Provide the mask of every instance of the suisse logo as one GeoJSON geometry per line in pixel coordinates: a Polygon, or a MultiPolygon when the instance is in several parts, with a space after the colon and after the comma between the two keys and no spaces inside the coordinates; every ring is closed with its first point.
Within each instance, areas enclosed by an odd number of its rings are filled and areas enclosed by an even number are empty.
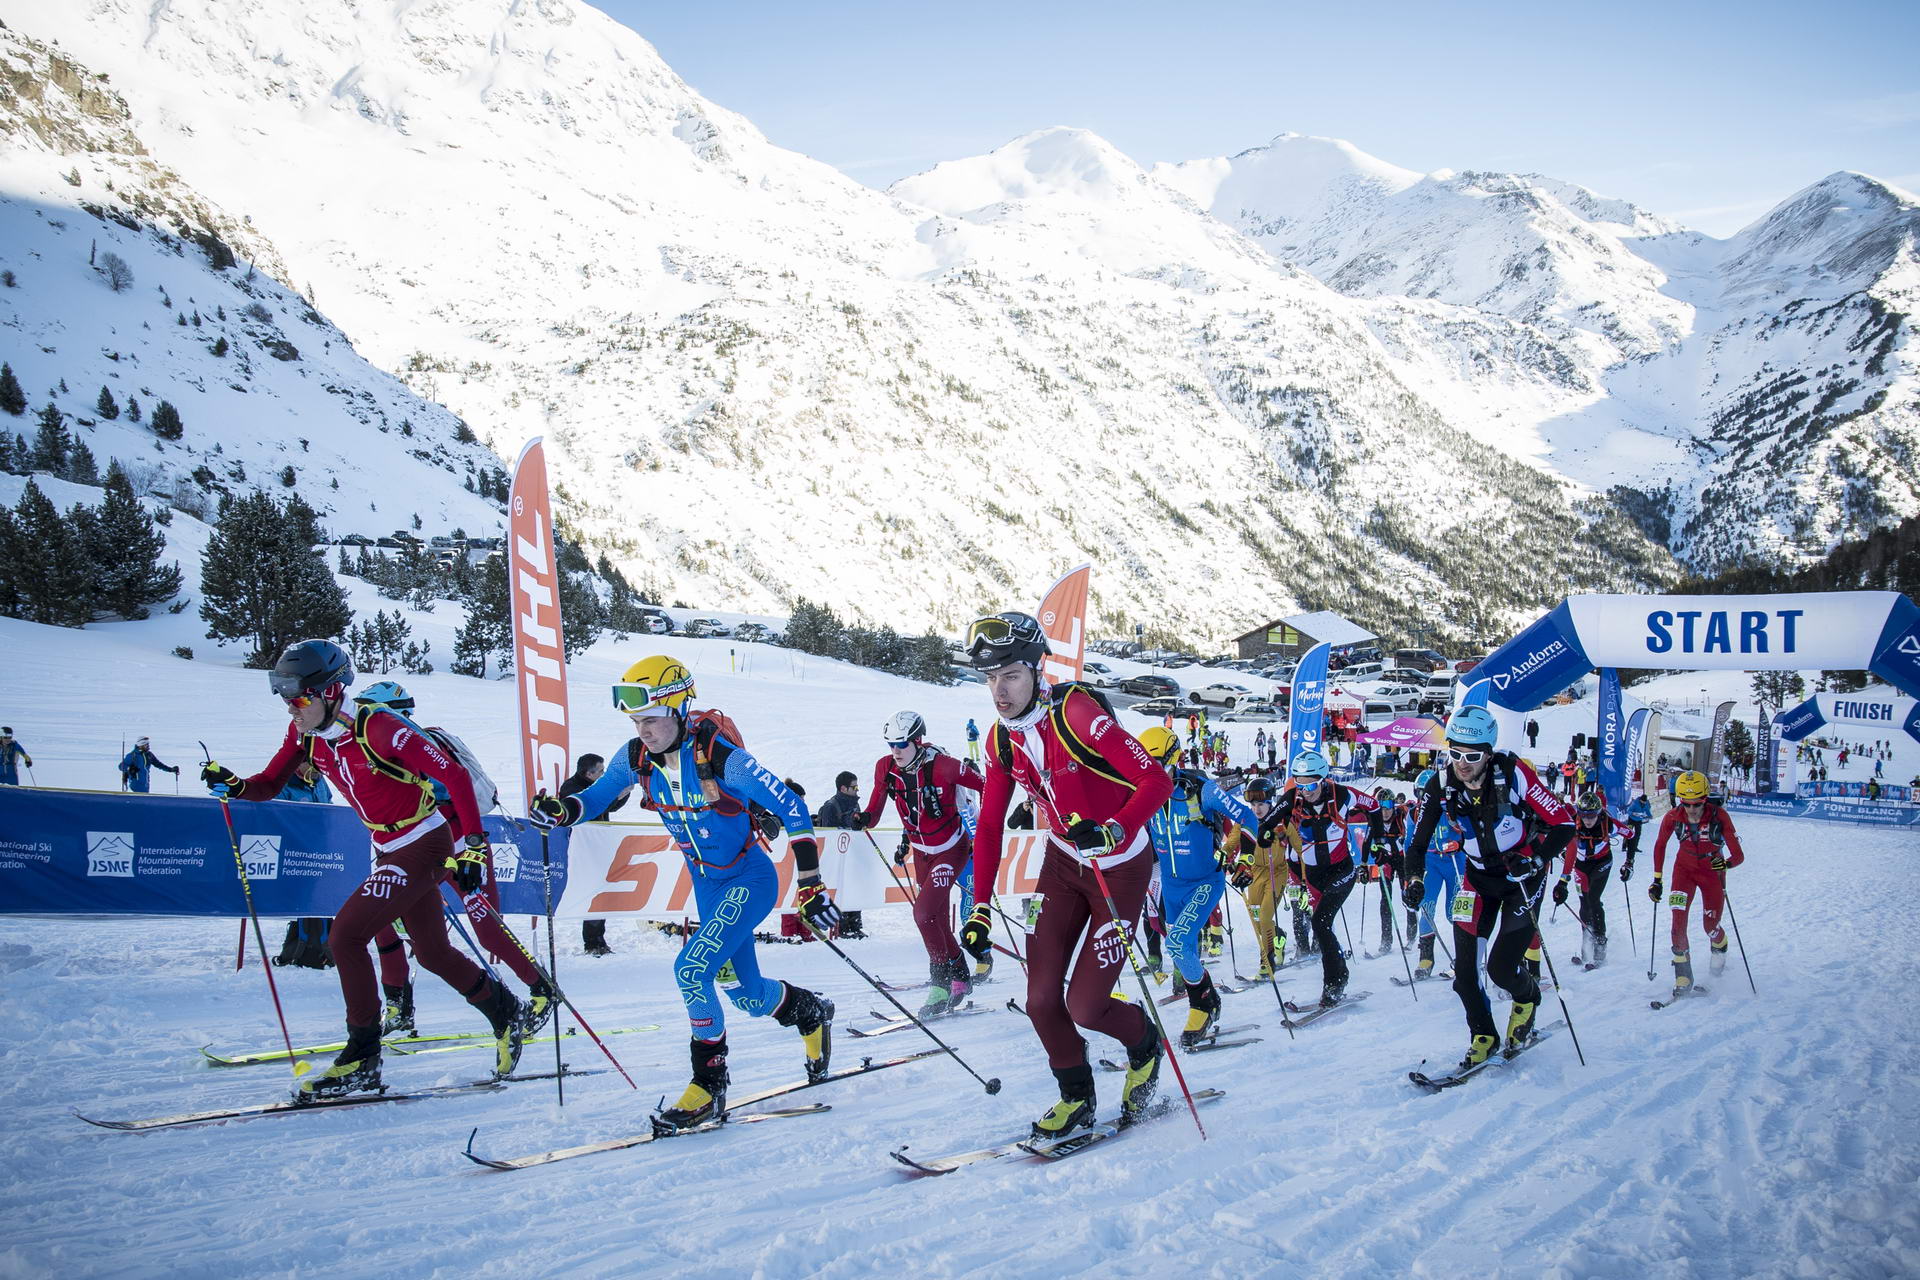
{"type": "Polygon", "coordinates": [[[111,833],[87,832],[86,836],[87,876],[92,877],[133,877],[136,851],[133,833],[111,833]]]}

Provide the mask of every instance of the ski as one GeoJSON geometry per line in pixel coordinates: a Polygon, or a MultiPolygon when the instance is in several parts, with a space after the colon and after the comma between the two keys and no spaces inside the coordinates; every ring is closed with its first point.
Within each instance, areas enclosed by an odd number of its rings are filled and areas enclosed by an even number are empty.
{"type": "Polygon", "coordinates": [[[1696,985],[1685,989],[1684,993],[1677,994],[1664,1001],[1658,1000],[1650,1002],[1650,1007],[1656,1010],[1664,1008],[1695,996],[1706,996],[1709,992],[1709,988],[1696,985]]]}
{"type": "MultiPolygon", "coordinates": [[[[910,1028],[915,1025],[911,1019],[885,1015],[870,1009],[871,1016],[884,1019],[880,1026],[865,1028],[848,1026],[847,1033],[856,1038],[871,1038],[910,1028]]],[[[953,1017],[997,1011],[991,1007],[982,1007],[969,1002],[964,1005],[939,1013],[921,1016],[921,1022],[941,1021],[953,1017]]]]}
{"type": "Polygon", "coordinates": [[[1537,1028],[1527,1042],[1511,1052],[1503,1049],[1492,1054],[1485,1062],[1443,1076],[1430,1076],[1418,1071],[1409,1072],[1409,1078],[1412,1083],[1434,1093],[1463,1084],[1490,1067],[1503,1065],[1553,1035],[1555,1031],[1567,1025],[1564,1021],[1557,1020],[1537,1028]]]}
{"type": "Polygon", "coordinates": [[[495,1160],[475,1154],[471,1148],[478,1128],[470,1132],[469,1141],[462,1154],[476,1164],[499,1171],[513,1171],[572,1157],[639,1146],[670,1137],[678,1137],[711,1131],[730,1126],[821,1113],[831,1109],[829,1104],[812,1103],[737,1116],[730,1109],[719,1118],[670,1134],[652,1133],[507,1160],[495,1160]]]}
{"type": "Polygon", "coordinates": [[[1417,969],[1412,983],[1403,977],[1391,974],[1390,979],[1393,984],[1403,987],[1413,985],[1420,982],[1450,980],[1454,977],[1451,971],[1443,971],[1422,976],[1417,969]]]}
{"type": "MultiPolygon", "coordinates": [[[[394,1051],[399,1056],[408,1057],[432,1054],[464,1051],[477,1048],[491,1048],[495,1042],[490,1039],[478,1043],[462,1044],[416,1049],[399,1048],[394,1051]]],[[[603,1038],[616,1035],[639,1033],[660,1030],[659,1024],[644,1024],[633,1027],[612,1029],[601,1033],[603,1038]]],[[[555,1036],[540,1036],[523,1041],[523,1045],[551,1043],[555,1036]]],[[[560,1038],[569,1040],[580,1033],[577,1027],[568,1027],[560,1038]]]]}
{"type": "MultiPolygon", "coordinates": [[[[735,1115],[742,1108],[807,1089],[922,1060],[946,1052],[938,1047],[883,1060],[862,1059],[862,1065],[831,1073],[817,1081],[801,1081],[773,1087],[731,1101],[719,1119],[682,1131],[686,1133],[706,1131],[737,1121],[748,1121],[754,1117],[735,1115]]],[[[650,1130],[643,1134],[543,1152],[505,1160],[494,1160],[477,1155],[472,1151],[473,1133],[463,1154],[477,1164],[503,1171],[522,1169],[587,1155],[624,1149],[657,1141],[659,1136],[650,1130]]],[[[813,1114],[828,1108],[824,1103],[764,1113],[766,1118],[782,1115],[813,1114]]],[[[667,1134],[674,1138],[682,1134],[667,1134]]]]}
{"type": "MultiPolygon", "coordinates": [[[[1262,1037],[1250,1037],[1234,1039],[1221,1039],[1216,1036],[1197,1045],[1180,1047],[1180,1054],[1200,1053],[1236,1047],[1262,1042],[1262,1037]]],[[[1126,1064],[1103,1058],[1097,1061],[1100,1069],[1112,1073],[1126,1072],[1126,1064]]],[[[1228,1029],[1224,1034],[1231,1034],[1251,1029],[1250,1027],[1228,1029]]]]}
{"type": "MultiPolygon", "coordinates": [[[[890,1157],[913,1173],[931,1176],[943,1175],[968,1165],[1015,1156],[1042,1156],[1044,1152],[1034,1149],[1035,1139],[1030,1135],[970,1151],[925,1159],[908,1156],[906,1145],[889,1153],[890,1157]]],[[[1102,1125],[1092,1129],[1079,1131],[1055,1142],[1055,1146],[1072,1142],[1086,1134],[1101,1133],[1095,1141],[1111,1135],[1100,1131],[1109,1127],[1118,1131],[1118,1125],[1102,1125]]],[[[1193,1095],[1196,1105],[1209,1103],[1225,1096],[1221,1090],[1209,1089],[1193,1095]]],[[[1164,1113],[1157,1109],[1146,1118],[1164,1113]]],[[[1073,1151],[1059,1151],[1061,1157],[1073,1151]]]]}
{"type": "MultiPolygon", "coordinates": [[[[383,1041],[383,1050],[398,1057],[465,1051],[494,1047],[492,1032],[416,1037],[401,1037],[383,1041]]],[[[211,1066],[228,1067],[287,1061],[286,1050],[229,1056],[214,1055],[204,1048],[200,1051],[211,1066]]],[[[328,1045],[303,1046],[295,1049],[295,1057],[319,1056],[345,1048],[344,1041],[328,1045]]],[[[658,1031],[661,1024],[642,1024],[637,1026],[610,1030],[602,1033],[603,1037],[615,1035],[658,1031]]],[[[523,1041],[527,1045],[552,1042],[553,1036],[541,1036],[523,1041]]],[[[569,1040],[579,1034],[578,1028],[569,1027],[561,1035],[569,1040]]]]}
{"type": "Polygon", "coordinates": [[[1287,1013],[1295,1015],[1291,1020],[1291,1026],[1296,1030],[1312,1023],[1329,1014],[1338,1012],[1367,998],[1372,993],[1363,992],[1346,996],[1337,1004],[1326,1007],[1316,1005],[1310,1006],[1302,1006],[1290,1001],[1286,1002],[1287,1013]]]}
{"type": "MultiPolygon", "coordinates": [[[[1043,1140],[1030,1139],[1020,1144],[1020,1150],[1048,1161],[1062,1159],[1079,1153],[1103,1141],[1116,1137],[1141,1125],[1170,1115],[1184,1108],[1184,1099],[1163,1097],[1148,1108],[1145,1114],[1132,1121],[1114,1121],[1097,1124],[1090,1128],[1077,1131],[1059,1139],[1043,1140]]],[[[1226,1095],[1222,1090],[1207,1089],[1191,1095],[1196,1106],[1216,1101],[1226,1095]]]]}
{"type": "MultiPolygon", "coordinates": [[[[405,1102],[463,1093],[493,1091],[512,1083],[553,1080],[556,1072],[525,1074],[392,1093],[385,1086],[378,1092],[358,1093],[303,1102],[286,1099],[275,1102],[125,1121],[96,1119],[73,1110],[75,1117],[98,1127],[119,1131],[139,1132],[198,1124],[242,1120],[271,1115],[279,1115],[363,1106],[378,1103],[405,1102]]],[[[576,1070],[566,1069],[563,1074],[568,1078],[605,1073],[605,1069],[576,1070]]]]}

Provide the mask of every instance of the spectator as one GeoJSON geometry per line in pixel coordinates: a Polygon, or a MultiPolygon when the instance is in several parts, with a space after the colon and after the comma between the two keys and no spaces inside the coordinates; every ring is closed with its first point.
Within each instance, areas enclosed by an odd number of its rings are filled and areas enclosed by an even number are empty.
{"type": "Polygon", "coordinates": [[[12,728],[0,726],[0,784],[19,786],[18,765],[23,761],[31,769],[33,762],[30,756],[14,738],[12,728]]]}
{"type": "Polygon", "coordinates": [[[1027,830],[1036,829],[1032,803],[1030,799],[1023,799],[1009,811],[1005,826],[1010,829],[1027,830]]]}
{"type": "Polygon", "coordinates": [[[856,774],[851,771],[842,771],[835,778],[835,794],[827,799],[813,820],[816,828],[850,829],[854,827],[852,816],[863,808],[859,796],[859,782],[856,774]]]}
{"type": "Polygon", "coordinates": [[[317,770],[310,759],[303,759],[295,765],[292,778],[282,789],[277,799],[296,802],[327,804],[332,802],[332,793],[325,779],[317,770]]]}
{"type": "Polygon", "coordinates": [[[151,752],[148,737],[142,736],[119,764],[124,790],[142,794],[148,793],[151,772],[156,769],[171,772],[178,778],[180,768],[163,763],[151,752]]]}
{"type": "Polygon", "coordinates": [[[1530,749],[1537,749],[1537,743],[1540,727],[1536,719],[1530,717],[1526,722],[1525,729],[1530,749]]]}
{"type": "MultiPolygon", "coordinates": [[[[980,763],[979,746],[980,732],[974,720],[971,718],[967,721],[966,730],[968,758],[971,763],[978,767],[980,763]]],[[[827,803],[832,803],[831,797],[827,803]]]]}
{"type": "MultiPolygon", "coordinates": [[[[585,753],[578,757],[575,772],[561,783],[558,792],[561,797],[571,796],[585,790],[602,776],[605,764],[603,756],[593,753],[585,753]]],[[[586,954],[597,957],[614,954],[605,939],[606,920],[602,919],[588,919],[583,921],[583,942],[586,954]]],[[[627,803],[631,789],[618,797],[608,806],[607,813],[617,811],[627,803]]]]}

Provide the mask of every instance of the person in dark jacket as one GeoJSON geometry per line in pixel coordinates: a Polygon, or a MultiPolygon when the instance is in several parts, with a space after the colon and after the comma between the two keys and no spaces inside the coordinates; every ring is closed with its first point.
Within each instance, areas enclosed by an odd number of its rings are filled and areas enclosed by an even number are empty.
{"type": "MultiPolygon", "coordinates": [[[[585,753],[578,758],[575,772],[561,783],[558,793],[562,798],[583,791],[601,777],[605,769],[604,757],[594,753],[585,753]]],[[[588,919],[583,922],[583,944],[588,955],[603,956],[614,954],[605,939],[606,920],[602,919],[588,919]]],[[[608,814],[623,808],[630,793],[623,793],[608,806],[608,814]]]]}
{"type": "Polygon", "coordinates": [[[11,726],[0,727],[0,785],[19,785],[18,769],[21,762],[31,769],[33,763],[32,758],[14,738],[11,726]]]}
{"type": "Polygon", "coordinates": [[[143,736],[120,762],[119,767],[125,790],[143,794],[148,793],[151,771],[158,769],[179,775],[180,769],[162,762],[151,752],[148,738],[143,736]]]}
{"type": "Polygon", "coordinates": [[[852,815],[863,810],[859,795],[859,784],[857,775],[851,771],[842,771],[835,778],[836,793],[827,799],[815,817],[815,828],[851,829],[854,825],[852,815]]]}
{"type": "Polygon", "coordinates": [[[333,798],[329,785],[310,760],[304,760],[295,765],[292,779],[283,787],[277,799],[296,802],[330,804],[333,798]]]}

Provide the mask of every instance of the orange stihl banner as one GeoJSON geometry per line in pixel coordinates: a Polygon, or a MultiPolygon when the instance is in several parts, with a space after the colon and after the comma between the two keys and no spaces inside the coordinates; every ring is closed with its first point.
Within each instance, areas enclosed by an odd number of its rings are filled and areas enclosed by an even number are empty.
{"type": "Polygon", "coordinates": [[[1086,644],[1085,619],[1088,605],[1091,565],[1085,564],[1070,571],[1056,582],[1044,596],[1037,616],[1049,643],[1050,653],[1044,662],[1043,675],[1052,683],[1078,681],[1082,674],[1086,644]]]}
{"type": "Polygon", "coordinates": [[[554,794],[569,773],[569,730],[565,656],[554,553],[548,484],[541,439],[535,438],[524,447],[514,473],[509,502],[508,564],[514,659],[519,692],[524,795],[529,798],[540,789],[554,794]]]}

